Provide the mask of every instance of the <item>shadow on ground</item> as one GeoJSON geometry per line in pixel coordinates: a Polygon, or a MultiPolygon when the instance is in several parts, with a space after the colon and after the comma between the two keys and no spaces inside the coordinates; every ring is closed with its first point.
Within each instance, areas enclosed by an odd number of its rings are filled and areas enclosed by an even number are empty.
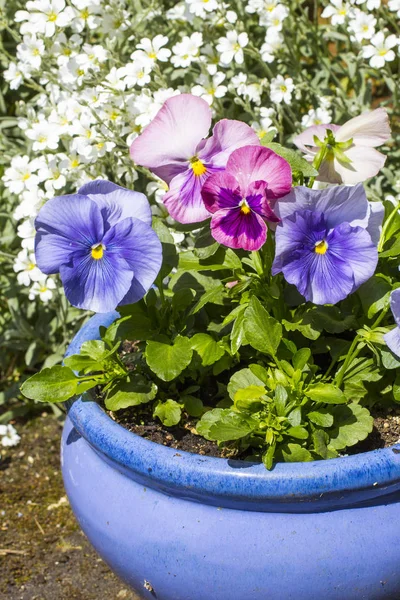
{"type": "Polygon", "coordinates": [[[0,600],[99,600],[140,600],[137,596],[113,575],[107,566],[97,555],[81,532],[68,505],[62,483],[59,460],[59,444],[61,427],[55,418],[45,414],[17,427],[22,442],[16,447],[1,450],[0,471],[0,600]]]}

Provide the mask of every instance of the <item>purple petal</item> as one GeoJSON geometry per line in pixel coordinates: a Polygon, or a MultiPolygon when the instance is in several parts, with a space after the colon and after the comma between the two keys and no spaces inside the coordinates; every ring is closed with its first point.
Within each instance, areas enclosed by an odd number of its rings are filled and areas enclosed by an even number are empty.
{"type": "Polygon", "coordinates": [[[133,272],[133,278],[130,286],[123,298],[120,298],[119,304],[126,304],[136,302],[144,296],[151,286],[156,278],[161,267],[162,259],[162,249],[161,244],[156,234],[151,227],[136,219],[127,218],[119,222],[106,233],[103,242],[106,247],[105,254],[113,256],[117,258],[122,257],[133,272]]]}
{"type": "Polygon", "coordinates": [[[207,179],[209,171],[200,176],[196,176],[191,168],[173,178],[170,184],[169,190],[164,197],[163,200],[171,216],[177,221],[181,223],[188,223],[201,222],[210,217],[210,215],[206,208],[201,195],[201,190],[204,183],[207,179]]]}
{"type": "Polygon", "coordinates": [[[390,304],[392,313],[397,325],[400,327],[400,288],[396,288],[391,294],[390,299],[390,304]]]}
{"type": "Polygon", "coordinates": [[[102,239],[104,231],[104,225],[101,213],[97,205],[86,196],[77,194],[58,197],[50,200],[41,208],[35,222],[37,232],[35,242],[35,254],[37,263],[41,271],[47,274],[59,272],[61,265],[69,261],[70,256],[73,252],[83,248],[89,248],[94,244],[99,243],[102,239]]]}
{"type": "Polygon", "coordinates": [[[216,212],[213,216],[211,222],[211,231],[214,238],[220,243],[231,248],[237,249],[241,248],[248,251],[254,251],[260,249],[266,240],[267,232],[266,224],[260,216],[254,212],[243,214],[240,208],[223,209],[216,212]]]}
{"type": "Polygon", "coordinates": [[[224,171],[212,174],[206,181],[203,186],[201,192],[205,207],[210,213],[214,213],[219,210],[225,208],[233,208],[238,206],[243,197],[241,194],[236,178],[231,174],[224,171]]]}
{"type": "Polygon", "coordinates": [[[396,356],[400,357],[400,327],[398,326],[383,336],[386,343],[389,348],[396,356]]]}
{"type": "Polygon", "coordinates": [[[265,181],[268,185],[268,197],[271,199],[279,198],[288,193],[291,188],[292,180],[291,169],[287,161],[269,149],[261,146],[246,146],[234,151],[229,158],[226,166],[226,170],[235,176],[244,195],[247,196],[248,190],[251,183],[257,181],[265,181]]]}
{"type": "Polygon", "coordinates": [[[210,162],[215,166],[225,167],[228,159],[231,153],[238,148],[249,145],[260,146],[260,141],[254,130],[246,124],[240,121],[223,119],[214,126],[212,136],[206,141],[201,143],[200,147],[197,148],[197,152],[200,158],[205,162],[210,162]]]}
{"type": "Polygon", "coordinates": [[[98,260],[92,259],[90,249],[74,253],[71,262],[60,267],[60,275],[63,283],[66,296],[71,304],[75,307],[101,313],[108,312],[115,309],[124,297],[131,286],[133,275],[132,270],[123,257],[105,251],[102,259],[98,260]]]}
{"type": "Polygon", "coordinates": [[[200,98],[189,94],[182,94],[170,98],[166,101],[153,120],[133,142],[130,150],[131,158],[138,164],[149,168],[168,183],[178,174],[187,169],[188,162],[196,153],[197,146],[203,138],[207,136],[211,123],[211,110],[207,102],[200,98]]]}
{"type": "Polygon", "coordinates": [[[248,186],[246,200],[252,210],[256,212],[271,222],[279,222],[280,219],[275,214],[271,207],[267,197],[268,189],[268,184],[264,181],[254,181],[248,186]]]}
{"type": "Polygon", "coordinates": [[[378,246],[381,234],[382,226],[383,219],[385,210],[382,202],[370,202],[370,214],[366,230],[369,234],[374,245],[378,246]]]}
{"type": "Polygon", "coordinates": [[[87,196],[98,204],[103,215],[105,221],[111,226],[120,220],[130,217],[137,218],[151,226],[152,216],[150,205],[145,195],[141,193],[121,187],[107,180],[95,180],[81,187],[78,193],[87,196]]]}

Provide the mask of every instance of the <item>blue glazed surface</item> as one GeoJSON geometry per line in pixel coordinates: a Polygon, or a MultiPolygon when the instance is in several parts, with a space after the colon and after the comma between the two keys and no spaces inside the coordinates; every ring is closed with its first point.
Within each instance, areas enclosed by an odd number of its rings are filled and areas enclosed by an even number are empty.
{"type": "MultiPolygon", "coordinates": [[[[117,425],[91,400],[79,399],[70,407],[63,434],[62,449],[62,470],[68,498],[82,528],[97,551],[117,574],[146,600],[400,600],[400,518],[399,455],[390,449],[332,461],[277,465],[271,473],[260,465],[250,465],[178,452],[142,439],[117,425]]],[[[99,326],[110,324],[115,314],[94,316],[78,335],[68,352],[77,352],[83,340],[97,338],[99,326]]]]}

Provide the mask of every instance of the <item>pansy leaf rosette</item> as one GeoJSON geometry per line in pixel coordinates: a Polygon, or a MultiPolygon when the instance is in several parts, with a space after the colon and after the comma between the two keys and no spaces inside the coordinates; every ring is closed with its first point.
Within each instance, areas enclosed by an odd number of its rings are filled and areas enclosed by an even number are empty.
{"type": "Polygon", "coordinates": [[[69,302],[76,307],[100,313],[111,311],[119,305],[133,303],[142,298],[153,283],[161,267],[162,257],[161,243],[151,226],[151,208],[144,194],[126,189],[108,181],[96,180],[85,185],[75,194],[56,197],[48,201],[40,210],[35,223],[36,228],[35,253],[38,266],[43,273],[50,274],[59,273],[69,302]]]}
{"type": "Polygon", "coordinates": [[[252,128],[240,121],[223,119],[216,123],[211,136],[205,140],[211,126],[212,112],[207,102],[200,98],[187,93],[171,97],[166,101],[153,120],[133,142],[130,149],[130,155],[136,163],[149,169],[168,184],[169,188],[163,200],[171,216],[180,223],[191,223],[200,222],[208,218],[209,214],[201,198],[201,190],[208,177],[213,173],[224,170],[230,155],[234,150],[246,145],[261,145],[258,137],[252,128]]]}
{"type": "Polygon", "coordinates": [[[275,222],[279,221],[270,204],[288,193],[291,188],[292,179],[291,168],[287,161],[269,149],[259,146],[245,146],[234,151],[228,159],[225,171],[216,173],[209,177],[202,188],[202,197],[207,210],[212,214],[211,223],[211,231],[214,238],[220,243],[232,248],[253,251],[260,249],[266,241],[267,233],[266,221],[275,222]]]}
{"type": "Polygon", "coordinates": [[[334,304],[344,299],[374,274],[378,260],[377,246],[379,239],[384,210],[381,202],[368,202],[363,186],[361,184],[354,186],[336,186],[321,190],[312,190],[303,186],[296,187],[286,196],[278,200],[274,206],[274,211],[281,220],[276,229],[276,253],[272,268],[273,275],[282,272],[287,282],[296,286],[305,299],[316,304],[334,304]]]}

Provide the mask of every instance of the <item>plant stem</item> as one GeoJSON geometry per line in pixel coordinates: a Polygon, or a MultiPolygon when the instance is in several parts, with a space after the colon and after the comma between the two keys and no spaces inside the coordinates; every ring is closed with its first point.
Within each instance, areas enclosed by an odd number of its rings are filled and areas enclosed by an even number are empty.
{"type": "MultiPolygon", "coordinates": [[[[327,148],[326,144],[324,144],[319,151],[313,161],[312,165],[318,172],[319,170],[321,165],[327,153],[327,148]]],[[[315,177],[311,177],[308,183],[307,187],[312,188],[313,185],[315,181],[315,177]]]]}
{"type": "Polygon", "coordinates": [[[378,252],[382,252],[384,244],[385,244],[385,239],[386,233],[389,227],[396,215],[400,207],[400,201],[399,201],[392,211],[387,219],[384,224],[382,230],[378,246],[378,252]]]}

